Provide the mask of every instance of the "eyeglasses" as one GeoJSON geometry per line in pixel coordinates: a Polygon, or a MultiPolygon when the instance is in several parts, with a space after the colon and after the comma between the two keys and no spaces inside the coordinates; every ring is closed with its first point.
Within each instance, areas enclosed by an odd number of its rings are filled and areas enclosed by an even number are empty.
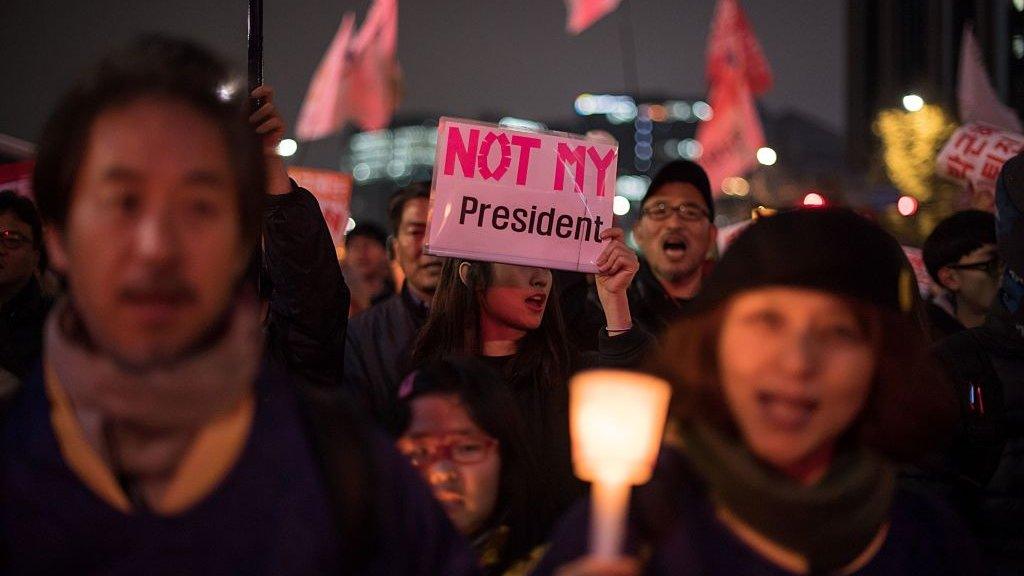
{"type": "Polygon", "coordinates": [[[946,267],[959,270],[972,270],[984,272],[990,276],[995,277],[1001,273],[1003,265],[999,258],[992,258],[988,260],[974,263],[956,264],[951,264],[946,267]]]}
{"type": "Polygon", "coordinates": [[[456,436],[428,436],[413,438],[404,437],[398,440],[397,445],[398,451],[408,458],[413,466],[417,468],[425,468],[438,461],[447,460],[460,464],[475,464],[484,461],[498,443],[497,439],[481,436],[454,435],[456,436]]]}
{"type": "Polygon", "coordinates": [[[657,202],[651,206],[641,210],[641,214],[650,218],[656,221],[661,221],[667,219],[671,213],[676,212],[684,221],[697,221],[707,219],[709,215],[707,211],[700,207],[692,204],[683,204],[674,207],[670,207],[663,202],[657,202]]]}
{"type": "Polygon", "coordinates": [[[0,231],[0,245],[11,250],[17,249],[27,244],[31,243],[31,239],[15,231],[8,229],[0,231]]]}

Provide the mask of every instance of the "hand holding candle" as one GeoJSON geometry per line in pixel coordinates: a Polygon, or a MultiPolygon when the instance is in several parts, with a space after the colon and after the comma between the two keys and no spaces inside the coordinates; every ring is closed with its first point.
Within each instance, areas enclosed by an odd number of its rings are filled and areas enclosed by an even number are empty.
{"type": "Polygon", "coordinates": [[[580,373],[571,381],[570,414],[574,470],[578,477],[592,482],[591,551],[598,558],[614,558],[620,554],[631,486],[644,483],[649,479],[656,459],[664,427],[671,390],[668,383],[653,376],[621,370],[594,370],[580,373]]]}

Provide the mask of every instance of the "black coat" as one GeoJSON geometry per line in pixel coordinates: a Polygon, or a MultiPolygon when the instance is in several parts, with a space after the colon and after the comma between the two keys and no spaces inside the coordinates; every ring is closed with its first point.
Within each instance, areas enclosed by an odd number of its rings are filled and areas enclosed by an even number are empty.
{"type": "Polygon", "coordinates": [[[928,322],[929,333],[932,341],[936,343],[965,329],[958,319],[950,314],[943,308],[931,301],[926,301],[924,304],[928,322]]]}
{"type": "Polygon", "coordinates": [[[46,316],[52,304],[52,300],[44,295],[39,284],[34,277],[9,301],[0,308],[0,367],[23,380],[34,363],[39,357],[42,347],[42,334],[46,316]]]}
{"type": "Polygon", "coordinates": [[[967,520],[982,547],[994,563],[1017,572],[1024,572],[1024,433],[1024,335],[998,298],[983,326],[964,331],[942,341],[936,346],[936,353],[953,378],[960,405],[960,424],[955,442],[946,459],[945,487],[954,504],[967,520]]]}
{"type": "MultiPolygon", "coordinates": [[[[660,337],[668,325],[685,313],[688,301],[671,297],[655,276],[649,264],[641,257],[639,261],[640,267],[627,292],[631,316],[634,324],[655,337],[660,337]]],[[[592,351],[597,350],[598,344],[596,336],[605,324],[604,314],[595,287],[584,282],[575,282],[566,287],[560,296],[566,325],[569,329],[570,338],[579,349],[592,351]]]]}
{"type": "MultiPolygon", "coordinates": [[[[480,357],[504,375],[526,424],[527,441],[537,457],[552,489],[553,501],[545,504],[537,503],[538,515],[560,515],[583,491],[584,485],[575,478],[572,470],[571,443],[569,427],[569,387],[567,381],[555,382],[546,381],[541,373],[510,374],[512,357],[480,357]]],[[[636,368],[646,356],[654,342],[653,337],[642,329],[635,327],[628,332],[611,338],[603,329],[597,336],[599,352],[572,353],[566,375],[571,376],[577,372],[591,368],[636,368]]]]}
{"type": "Polygon", "coordinates": [[[301,376],[313,384],[325,386],[339,386],[343,372],[345,335],[350,294],[341,272],[335,247],[316,198],[308,191],[297,186],[293,180],[291,193],[268,197],[263,222],[263,271],[270,285],[260,287],[269,301],[269,313],[267,321],[267,353],[290,372],[301,376]]]}
{"type": "Polygon", "coordinates": [[[418,333],[426,322],[428,309],[414,299],[406,285],[401,292],[357,315],[352,319],[346,336],[344,386],[364,404],[379,423],[390,429],[397,425],[396,401],[398,388],[402,380],[411,369],[411,351],[418,333]]]}

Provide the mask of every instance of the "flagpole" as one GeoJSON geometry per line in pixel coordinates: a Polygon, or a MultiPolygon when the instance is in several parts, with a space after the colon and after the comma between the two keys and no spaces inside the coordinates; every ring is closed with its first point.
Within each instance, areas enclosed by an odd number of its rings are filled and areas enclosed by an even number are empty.
{"type": "MultiPolygon", "coordinates": [[[[263,0],[248,0],[248,12],[247,16],[248,26],[247,38],[248,58],[248,89],[250,93],[257,87],[263,84],[263,0]]],[[[258,101],[253,104],[254,110],[262,105],[262,101],[258,101]]]]}
{"type": "Polygon", "coordinates": [[[630,13],[630,2],[625,0],[618,11],[620,15],[619,37],[624,83],[627,91],[635,96],[639,96],[639,89],[638,66],[632,20],[630,13]]]}
{"type": "MultiPolygon", "coordinates": [[[[247,41],[248,63],[247,75],[248,95],[258,86],[263,85],[263,41],[262,24],[263,0],[248,0],[247,25],[247,41]]],[[[254,249],[251,266],[255,268],[253,278],[257,293],[261,297],[267,297],[263,292],[266,288],[266,283],[264,278],[262,241],[254,249]]],[[[262,98],[251,102],[251,110],[257,110],[263,105],[262,98]]]]}

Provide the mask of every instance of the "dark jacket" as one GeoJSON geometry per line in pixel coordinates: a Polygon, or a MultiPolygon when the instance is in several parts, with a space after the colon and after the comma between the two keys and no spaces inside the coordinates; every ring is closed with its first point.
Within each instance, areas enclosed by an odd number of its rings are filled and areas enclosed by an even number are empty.
{"type": "MultiPolygon", "coordinates": [[[[639,260],[640,267],[627,292],[631,316],[634,324],[655,337],[660,337],[668,325],[685,313],[689,300],[677,299],[670,296],[655,276],[648,262],[642,256],[639,260]]],[[[570,327],[570,338],[580,350],[597,350],[596,335],[605,324],[604,314],[595,287],[584,282],[577,282],[566,288],[562,295],[562,303],[567,327],[570,327]],[[577,304],[585,300],[585,305],[577,304]]]]}
{"type": "Polygon", "coordinates": [[[932,342],[936,343],[965,329],[958,319],[943,308],[929,300],[924,303],[928,324],[929,333],[932,342]]]}
{"type": "Polygon", "coordinates": [[[268,353],[291,372],[302,376],[312,383],[325,386],[338,386],[343,372],[345,334],[350,295],[340,269],[334,244],[316,198],[293,181],[291,193],[268,197],[263,222],[263,270],[270,286],[261,286],[262,295],[269,300],[269,312],[266,329],[268,353]]]}
{"type": "MultiPolygon", "coordinates": [[[[644,575],[703,576],[782,576],[789,574],[755,552],[718,520],[706,487],[679,452],[663,448],[652,481],[632,491],[626,539],[626,553],[641,558],[644,575]]],[[[880,550],[856,575],[898,575],[915,574],[965,576],[981,574],[977,551],[956,516],[939,502],[919,495],[898,491],[893,501],[888,535],[880,550]]],[[[561,522],[546,554],[533,574],[543,576],[556,573],[559,567],[586,554],[589,519],[589,502],[580,501],[561,522]]]]}
{"type": "Polygon", "coordinates": [[[948,455],[947,487],[955,506],[967,520],[982,547],[999,566],[1024,573],[1024,335],[998,297],[983,326],[961,332],[939,343],[935,353],[949,370],[960,402],[960,424],[956,440],[948,455]]]}
{"type": "Polygon", "coordinates": [[[397,416],[396,407],[397,391],[401,381],[411,369],[411,350],[418,333],[426,322],[428,309],[413,298],[407,286],[403,285],[401,292],[357,315],[351,320],[346,338],[344,382],[345,388],[361,400],[377,420],[388,429],[396,425],[397,416]]]}
{"type": "Polygon", "coordinates": [[[0,308],[0,367],[21,379],[25,378],[29,370],[40,356],[42,345],[42,334],[46,316],[52,304],[52,300],[44,295],[37,280],[33,277],[14,297],[0,308]]]}
{"type": "MultiPolygon", "coordinates": [[[[569,381],[549,382],[540,374],[529,373],[510,375],[511,357],[482,357],[483,360],[505,375],[526,424],[528,441],[553,487],[554,501],[550,503],[550,514],[561,514],[583,492],[583,486],[575,477],[572,470],[571,445],[569,430],[569,381]]],[[[635,368],[644,359],[653,343],[653,337],[641,329],[635,327],[631,331],[612,338],[603,330],[597,336],[599,352],[574,353],[570,360],[567,375],[571,376],[578,371],[596,367],[613,368],[635,368]]],[[[542,504],[538,502],[538,514],[544,514],[542,504]]]]}

